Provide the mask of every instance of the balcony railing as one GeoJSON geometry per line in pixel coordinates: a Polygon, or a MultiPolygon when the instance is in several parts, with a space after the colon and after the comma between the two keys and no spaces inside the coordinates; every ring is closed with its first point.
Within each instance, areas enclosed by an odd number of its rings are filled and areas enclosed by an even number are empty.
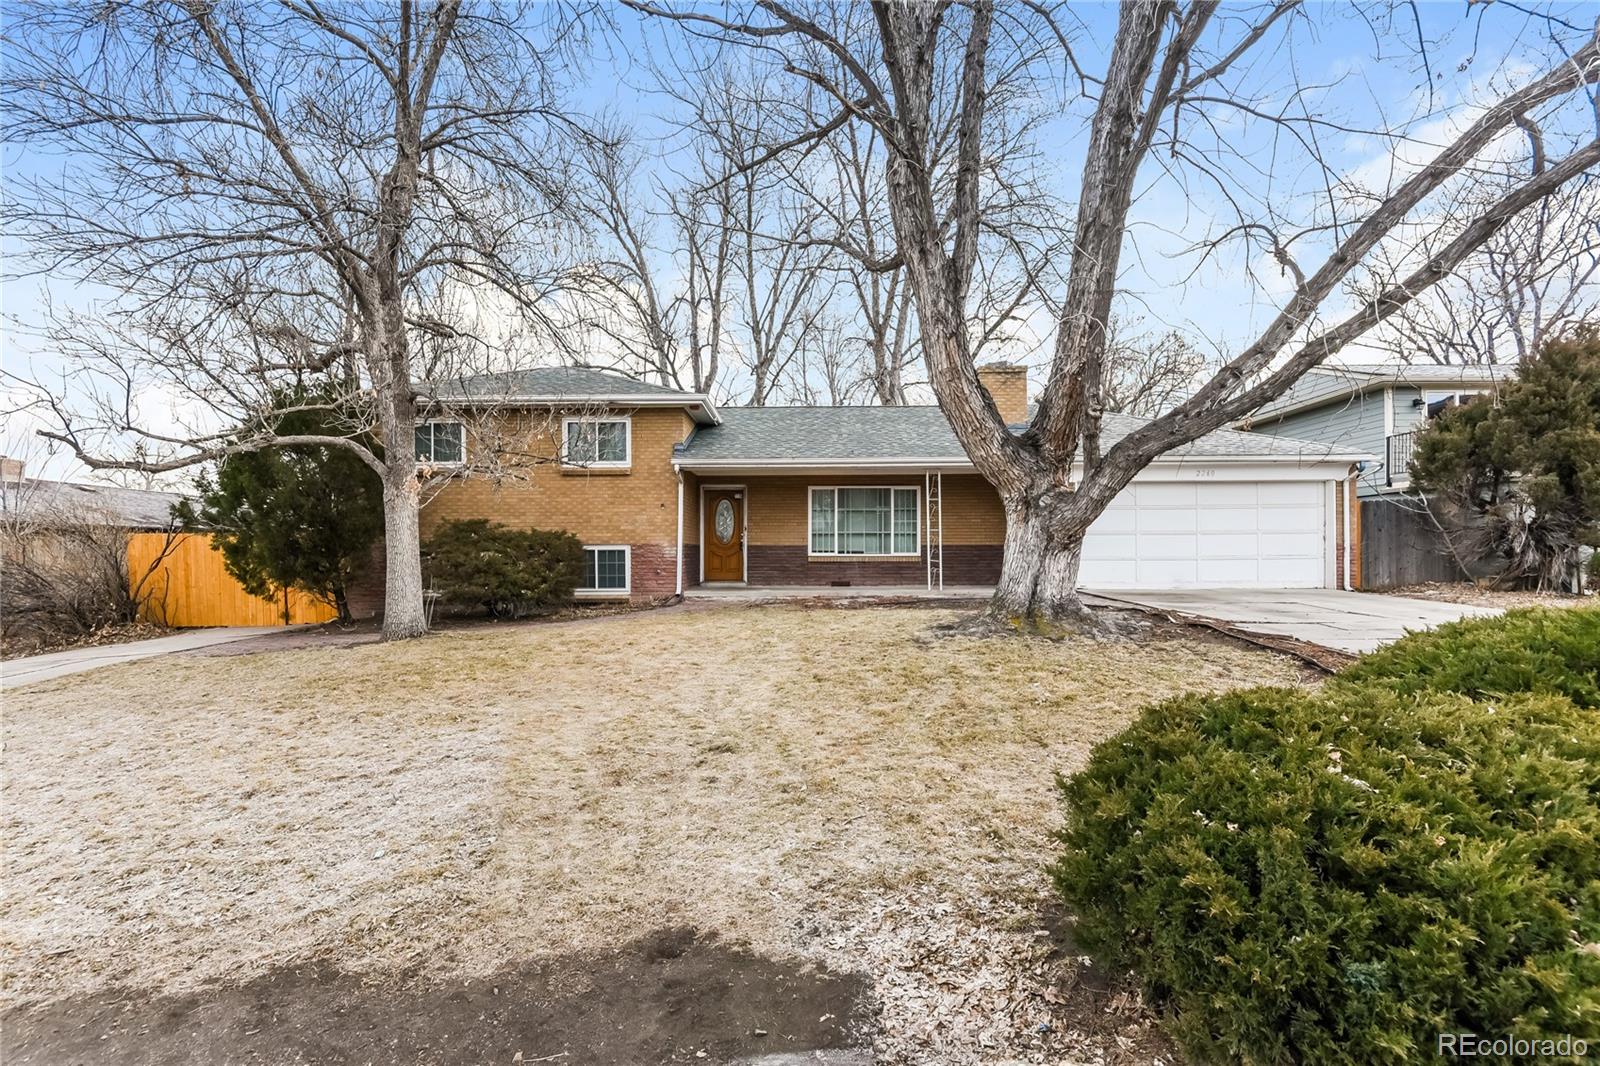
{"type": "Polygon", "coordinates": [[[1415,432],[1404,432],[1388,436],[1386,442],[1385,473],[1387,486],[1409,483],[1409,468],[1413,452],[1415,432]]]}

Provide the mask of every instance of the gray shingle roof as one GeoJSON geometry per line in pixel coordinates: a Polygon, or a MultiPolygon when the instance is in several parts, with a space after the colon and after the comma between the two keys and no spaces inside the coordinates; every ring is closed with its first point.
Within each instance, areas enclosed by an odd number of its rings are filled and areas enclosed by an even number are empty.
{"type": "Polygon", "coordinates": [[[599,370],[570,367],[547,367],[438,380],[424,385],[424,391],[437,398],[447,400],[493,400],[517,397],[556,398],[621,397],[625,396],[690,398],[692,394],[599,370]]]}
{"type": "MultiPolygon", "coordinates": [[[[831,462],[846,461],[929,460],[958,463],[967,461],[964,451],[938,406],[862,407],[747,407],[721,408],[722,424],[700,428],[678,454],[683,464],[748,462],[754,464],[770,460],[831,462]]],[[[1167,454],[1174,457],[1319,459],[1334,453],[1329,444],[1230,430],[1218,430],[1167,454]]],[[[1108,414],[1102,422],[1103,447],[1108,447],[1147,421],[1133,416],[1108,414]]]]}
{"type": "Polygon", "coordinates": [[[175,493],[124,488],[116,486],[63,482],[29,478],[19,481],[8,481],[0,493],[0,510],[10,516],[22,516],[46,526],[54,522],[70,522],[100,525],[122,526],[133,529],[165,529],[172,523],[171,508],[185,496],[175,493]]]}

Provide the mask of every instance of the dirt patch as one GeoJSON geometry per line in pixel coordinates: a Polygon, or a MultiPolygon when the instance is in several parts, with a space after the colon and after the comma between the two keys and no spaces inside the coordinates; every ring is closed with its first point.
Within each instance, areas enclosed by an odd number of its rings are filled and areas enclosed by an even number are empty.
{"type": "Polygon", "coordinates": [[[1509,609],[1532,607],[1565,608],[1589,606],[1600,602],[1597,597],[1526,590],[1489,588],[1466,582],[1454,583],[1428,583],[1382,590],[1382,594],[1437,601],[1509,609]]]}
{"type": "Polygon", "coordinates": [[[3,1059],[12,1066],[88,1061],[139,1064],[289,1063],[432,1064],[543,1062],[616,1066],[649,1063],[728,1062],[751,1055],[852,1047],[870,1040],[870,984],[866,978],[766,959],[679,927],[641,938],[612,953],[534,959],[492,975],[447,982],[419,980],[375,982],[318,965],[279,969],[248,983],[167,999],[113,991],[8,1015],[4,1025],[3,1059]]]}

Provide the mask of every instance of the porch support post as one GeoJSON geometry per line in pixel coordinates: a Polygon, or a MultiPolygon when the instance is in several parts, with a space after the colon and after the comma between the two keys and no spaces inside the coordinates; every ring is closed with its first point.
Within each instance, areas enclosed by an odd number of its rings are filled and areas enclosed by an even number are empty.
{"type": "Polygon", "coordinates": [[[927,572],[926,579],[927,590],[931,592],[933,587],[932,570],[932,547],[930,535],[932,522],[930,489],[931,485],[931,473],[925,469],[924,492],[922,496],[924,534],[923,538],[927,572]]]}
{"type": "Polygon", "coordinates": [[[675,566],[675,595],[681,596],[684,591],[683,545],[684,501],[684,482],[681,469],[675,471],[677,482],[677,508],[675,566]]]}

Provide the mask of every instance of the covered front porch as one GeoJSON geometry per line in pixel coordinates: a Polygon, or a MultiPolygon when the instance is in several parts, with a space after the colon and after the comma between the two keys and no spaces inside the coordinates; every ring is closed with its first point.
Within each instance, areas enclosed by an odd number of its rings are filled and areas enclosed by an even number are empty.
{"type": "Polygon", "coordinates": [[[756,599],[803,596],[884,597],[937,594],[947,598],[984,598],[999,578],[1005,524],[998,497],[988,482],[968,471],[899,467],[863,470],[858,463],[849,469],[757,470],[681,469],[680,536],[681,588],[687,597],[756,599]]]}

